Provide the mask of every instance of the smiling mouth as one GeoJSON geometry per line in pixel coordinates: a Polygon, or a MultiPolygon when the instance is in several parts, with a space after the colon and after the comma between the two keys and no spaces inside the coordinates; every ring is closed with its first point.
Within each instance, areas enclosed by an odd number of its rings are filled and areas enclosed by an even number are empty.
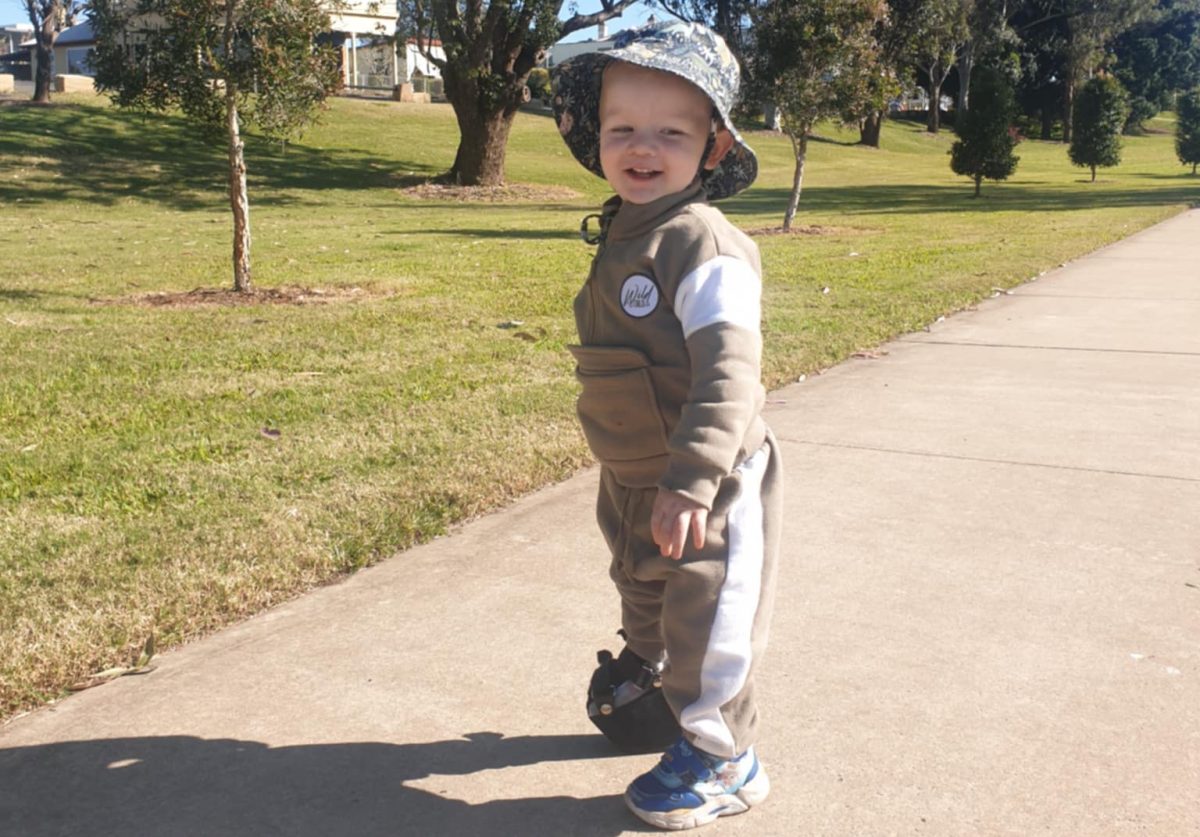
{"type": "Polygon", "coordinates": [[[661,172],[653,170],[633,168],[630,168],[625,171],[631,178],[638,180],[650,180],[659,175],[661,172]]]}

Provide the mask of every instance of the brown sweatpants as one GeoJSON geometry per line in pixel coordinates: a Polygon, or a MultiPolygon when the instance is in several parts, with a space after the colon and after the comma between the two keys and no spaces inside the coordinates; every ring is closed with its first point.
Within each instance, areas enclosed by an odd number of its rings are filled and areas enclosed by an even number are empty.
{"type": "Polygon", "coordinates": [[[602,468],[597,517],[612,554],[610,574],[621,595],[623,625],[631,651],[648,660],[668,660],[663,679],[664,694],[691,744],[721,758],[739,755],[755,742],[758,718],[753,689],[753,671],[766,645],[778,559],[782,513],[782,476],[777,444],[769,432],[765,445],[722,482],[708,518],[705,547],[696,551],[689,536],[682,561],[662,557],[651,535],[651,512],[657,489],[633,489],[618,484],[609,470],[602,468]]]}

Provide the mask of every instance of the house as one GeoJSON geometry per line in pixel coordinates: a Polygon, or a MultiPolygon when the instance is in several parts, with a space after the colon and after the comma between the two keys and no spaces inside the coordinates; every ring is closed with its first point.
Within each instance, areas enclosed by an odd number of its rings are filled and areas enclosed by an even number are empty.
{"type": "MultiPolygon", "coordinates": [[[[603,52],[610,51],[613,47],[613,38],[608,36],[606,23],[602,22],[597,26],[597,38],[571,42],[559,42],[551,46],[547,54],[545,65],[548,69],[552,69],[558,65],[578,55],[590,52],[603,52]]],[[[653,22],[655,17],[651,16],[647,22],[653,22]]]]}
{"type": "Polygon", "coordinates": [[[53,75],[71,75],[94,76],[94,71],[91,65],[91,54],[95,44],[95,37],[90,20],[63,30],[56,39],[53,50],[54,58],[54,68],[53,75]]]}
{"type": "MultiPolygon", "coordinates": [[[[349,88],[376,88],[390,90],[401,83],[411,83],[414,78],[441,77],[438,68],[421,55],[413,40],[401,45],[396,43],[395,36],[397,19],[393,7],[385,6],[373,0],[347,0],[330,15],[329,32],[319,38],[321,42],[331,44],[338,49],[343,86],[349,88]]],[[[54,75],[95,75],[89,59],[96,42],[91,23],[86,21],[60,32],[54,47],[54,75]]],[[[440,43],[431,48],[435,55],[441,52],[440,43]]]]}
{"type": "Polygon", "coordinates": [[[12,24],[10,25],[0,26],[0,55],[7,55],[24,49],[23,44],[33,39],[33,27],[29,24],[12,24]]]}
{"type": "Polygon", "coordinates": [[[32,79],[31,68],[31,56],[33,44],[33,27],[29,24],[14,24],[0,27],[0,74],[11,75],[16,80],[28,81],[32,79]]]}
{"type": "MultiPolygon", "coordinates": [[[[85,21],[61,31],[55,41],[52,52],[53,56],[52,78],[68,76],[93,76],[94,72],[90,64],[90,56],[95,44],[95,37],[90,22],[85,21]]],[[[28,50],[31,79],[36,77],[38,63],[36,42],[31,40],[21,44],[21,48],[28,50]]]]}
{"type": "MultiPolygon", "coordinates": [[[[414,38],[400,43],[396,37],[397,17],[394,4],[382,5],[374,0],[348,0],[330,17],[331,43],[339,46],[343,85],[348,88],[391,90],[420,78],[440,78],[440,70],[421,53],[414,38]]],[[[434,41],[429,50],[438,57],[445,57],[440,42],[434,41]]]]}

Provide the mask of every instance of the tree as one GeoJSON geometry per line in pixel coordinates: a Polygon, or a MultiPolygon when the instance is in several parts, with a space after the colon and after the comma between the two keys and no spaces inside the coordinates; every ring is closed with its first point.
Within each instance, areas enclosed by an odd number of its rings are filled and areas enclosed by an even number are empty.
{"type": "Polygon", "coordinates": [[[1178,119],[1176,129],[1176,148],[1178,157],[1183,164],[1192,166],[1192,174],[1196,175],[1197,167],[1200,162],[1200,89],[1194,89],[1178,97],[1178,119]]]}
{"type": "Polygon", "coordinates": [[[1017,48],[1021,69],[1017,85],[1018,101],[1023,113],[1040,120],[1040,139],[1052,140],[1055,122],[1065,121],[1063,105],[1066,99],[1064,79],[1066,75],[1064,57],[1067,36],[1065,20],[1061,15],[1047,16],[1046,10],[1038,4],[1043,0],[1028,0],[1015,11],[1011,24],[1020,42],[1017,48]]]}
{"type": "Polygon", "coordinates": [[[1159,8],[1153,14],[1123,33],[1111,43],[1113,73],[1130,95],[1130,112],[1125,129],[1126,134],[1138,130],[1144,122],[1171,105],[1172,93],[1190,89],[1200,84],[1200,0],[1160,0],[1159,8]]]}
{"type": "Polygon", "coordinates": [[[327,47],[318,47],[316,38],[329,27],[329,6],[321,0],[91,0],[91,16],[97,40],[94,58],[97,88],[109,94],[118,106],[147,111],[163,111],[177,107],[209,136],[226,138],[229,164],[228,185],[234,224],[233,249],[234,289],[245,292],[251,290],[249,206],[242,130],[253,123],[269,138],[283,139],[296,134],[314,119],[317,110],[338,81],[336,55],[327,47]]]}
{"type": "Polygon", "coordinates": [[[863,111],[857,115],[860,134],[860,144],[876,148],[880,145],[883,118],[890,101],[900,93],[907,78],[904,56],[912,51],[914,33],[905,27],[912,21],[902,16],[887,12],[876,20],[873,31],[876,58],[874,71],[867,83],[867,95],[863,103],[863,111]]]}
{"type": "Polygon", "coordinates": [[[77,17],[83,6],[82,0],[23,0],[23,5],[34,30],[36,62],[37,66],[34,94],[31,101],[44,104],[50,102],[50,90],[54,64],[53,46],[59,34],[66,29],[74,25],[77,17]]]}
{"type": "Polygon", "coordinates": [[[930,102],[926,129],[932,134],[940,130],[940,104],[942,87],[955,65],[959,51],[969,39],[967,8],[961,0],[891,0],[892,13],[903,20],[905,28],[912,33],[910,59],[927,77],[930,102]]]}
{"type": "Polygon", "coordinates": [[[1015,98],[1007,78],[998,70],[988,67],[980,67],[973,71],[970,94],[971,106],[967,114],[959,114],[955,127],[959,138],[951,149],[951,168],[957,174],[972,177],[975,187],[974,197],[979,197],[983,178],[997,181],[1006,179],[1015,171],[1019,158],[1012,153],[1017,141],[1010,125],[1015,114],[1015,98]]]}
{"type": "Polygon", "coordinates": [[[776,102],[783,114],[783,130],[792,142],[795,159],[793,185],[783,224],[784,231],[790,229],[800,198],[808,141],[817,120],[861,112],[875,66],[875,41],[872,33],[876,22],[886,12],[882,0],[807,0],[802,4],[787,0],[770,0],[753,13],[756,43],[754,55],[756,82],[765,97],[776,102]]]}
{"type": "Polygon", "coordinates": [[[502,183],[507,142],[513,119],[526,98],[528,75],[542,60],[548,47],[571,32],[594,26],[619,14],[637,0],[601,0],[602,10],[592,14],[575,14],[565,22],[558,19],[564,0],[399,0],[402,28],[410,29],[425,57],[441,69],[445,94],[455,112],[461,138],[448,178],[462,185],[498,185],[502,183]],[[440,40],[444,55],[433,52],[434,40],[440,40]]]}
{"type": "Polygon", "coordinates": [[[955,111],[960,115],[967,112],[970,104],[969,95],[973,69],[980,58],[1006,44],[1011,44],[1015,37],[1009,27],[1009,17],[1020,6],[1020,0],[964,0],[968,37],[960,47],[957,58],[958,82],[958,97],[955,111]]]}
{"type": "Polygon", "coordinates": [[[1095,181],[1097,167],[1110,167],[1119,164],[1121,155],[1121,133],[1128,111],[1127,97],[1117,80],[1110,76],[1093,78],[1081,88],[1075,99],[1073,119],[1075,130],[1069,146],[1069,156],[1074,165],[1091,168],[1091,181],[1095,181]]]}
{"type": "Polygon", "coordinates": [[[1157,0],[1028,0],[1030,20],[1023,25],[1027,28],[1048,27],[1057,31],[1054,40],[1058,52],[1059,72],[1063,97],[1063,142],[1070,142],[1072,138],[1074,109],[1073,104],[1077,89],[1105,66],[1108,59],[1107,47],[1119,35],[1150,15],[1157,0]]]}
{"type": "Polygon", "coordinates": [[[545,101],[549,100],[551,96],[551,83],[549,71],[542,67],[536,67],[530,74],[528,78],[527,83],[532,98],[545,101]]]}

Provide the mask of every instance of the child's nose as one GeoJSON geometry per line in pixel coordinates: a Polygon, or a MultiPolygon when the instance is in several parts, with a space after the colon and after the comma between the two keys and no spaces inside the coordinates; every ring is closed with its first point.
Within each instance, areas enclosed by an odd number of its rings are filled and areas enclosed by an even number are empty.
{"type": "Polygon", "coordinates": [[[650,154],[655,152],[657,148],[657,139],[656,132],[652,131],[636,131],[633,136],[629,148],[632,153],[645,154],[650,154]]]}

